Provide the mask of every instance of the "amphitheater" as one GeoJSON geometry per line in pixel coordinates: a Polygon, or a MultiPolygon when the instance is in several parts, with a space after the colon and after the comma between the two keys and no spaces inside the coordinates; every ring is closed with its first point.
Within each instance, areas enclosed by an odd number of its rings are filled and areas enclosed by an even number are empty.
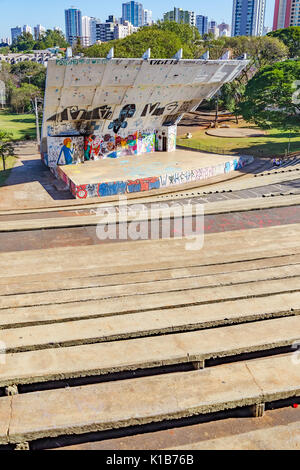
{"type": "MultiPolygon", "coordinates": [[[[19,148],[19,162],[0,191],[0,341],[2,352],[0,364],[0,443],[2,449],[82,449],[117,450],[150,449],[162,450],[217,449],[297,449],[300,445],[298,405],[300,393],[299,353],[300,331],[300,243],[300,155],[295,154],[285,158],[280,168],[273,168],[271,158],[254,158],[246,167],[234,168],[229,173],[210,175],[204,180],[184,182],[172,187],[128,194],[128,212],[121,210],[126,203],[112,195],[103,198],[75,199],[41,162],[37,149],[26,144],[19,148]],[[131,223],[147,224],[156,219],[162,227],[172,211],[170,236],[147,240],[101,240],[98,231],[103,223],[102,211],[110,207],[108,226],[128,227],[131,223]],[[204,208],[204,236],[202,249],[187,249],[192,237],[202,233],[190,232],[183,238],[178,235],[178,220],[184,209],[186,217],[195,220],[198,207],[204,208]]],[[[202,155],[195,151],[195,158],[201,159],[202,155]]],[[[205,155],[213,161],[215,156],[205,155]]]]}

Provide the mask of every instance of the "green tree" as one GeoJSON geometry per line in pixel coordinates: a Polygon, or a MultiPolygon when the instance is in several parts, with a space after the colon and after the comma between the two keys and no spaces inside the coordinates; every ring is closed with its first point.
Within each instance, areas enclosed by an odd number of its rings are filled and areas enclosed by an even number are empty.
{"type": "MultiPolygon", "coordinates": [[[[194,54],[190,44],[183,41],[175,31],[171,31],[158,25],[152,25],[154,26],[141,28],[139,31],[123,39],[110,41],[99,45],[95,45],[83,50],[84,55],[88,57],[105,57],[113,46],[115,49],[115,57],[125,58],[127,57],[132,58],[141,57],[148,48],[151,48],[151,58],[172,58],[179,49],[183,49],[184,58],[194,58],[194,54]]],[[[186,25],[178,25],[182,27],[186,25]]]]}
{"type": "Polygon", "coordinates": [[[32,84],[43,90],[45,89],[46,73],[46,68],[41,64],[35,62],[27,61],[23,61],[25,62],[20,62],[11,66],[11,73],[17,78],[19,85],[25,83],[32,84]]]}
{"type": "Polygon", "coordinates": [[[23,113],[32,111],[32,107],[33,101],[36,97],[40,97],[41,93],[38,87],[30,84],[22,84],[19,88],[15,87],[13,88],[11,98],[11,106],[13,111],[17,113],[23,113]]]}
{"type": "Polygon", "coordinates": [[[234,80],[234,81],[224,84],[221,90],[220,95],[220,101],[223,106],[227,110],[234,114],[236,118],[238,124],[238,119],[240,112],[239,105],[244,95],[246,87],[244,83],[240,83],[238,80],[234,80]]]}
{"type": "Polygon", "coordinates": [[[6,93],[7,103],[10,104],[11,97],[12,91],[19,83],[18,79],[15,75],[11,73],[11,66],[10,64],[3,61],[1,62],[0,73],[0,80],[3,80],[5,84],[6,88],[6,93]]]}
{"type": "Polygon", "coordinates": [[[61,31],[48,29],[39,39],[35,44],[33,49],[36,50],[44,50],[50,48],[56,47],[63,48],[67,48],[69,45],[65,38],[65,37],[61,31]]]}
{"type": "Polygon", "coordinates": [[[14,154],[14,147],[12,141],[12,134],[4,130],[0,130],[0,158],[2,159],[3,165],[3,169],[5,172],[6,168],[6,160],[9,156],[13,156],[14,154]]]}
{"type": "Polygon", "coordinates": [[[22,34],[14,41],[12,45],[12,49],[17,52],[27,52],[32,50],[35,44],[35,41],[31,33],[27,32],[22,34]]]}
{"type": "Polygon", "coordinates": [[[269,37],[277,38],[283,42],[287,46],[289,50],[289,58],[300,58],[300,26],[295,26],[281,29],[268,33],[269,37]]]}
{"type": "Polygon", "coordinates": [[[299,96],[296,90],[300,82],[300,61],[290,61],[292,60],[278,63],[265,67],[252,78],[247,85],[244,97],[239,108],[245,120],[254,122],[261,127],[266,128],[274,127],[281,128],[299,128],[300,122],[300,101],[299,96]]]}
{"type": "Polygon", "coordinates": [[[10,51],[10,47],[8,46],[3,45],[1,46],[0,44],[0,54],[7,55],[8,55],[10,51]]]}

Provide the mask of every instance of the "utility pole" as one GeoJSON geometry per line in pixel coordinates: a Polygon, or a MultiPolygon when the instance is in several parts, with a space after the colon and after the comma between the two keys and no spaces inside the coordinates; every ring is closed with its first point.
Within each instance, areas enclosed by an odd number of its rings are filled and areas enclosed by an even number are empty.
{"type": "Polygon", "coordinates": [[[38,101],[37,97],[35,97],[35,101],[34,105],[36,120],[36,130],[37,140],[37,144],[40,145],[40,131],[39,124],[38,107],[38,101]]]}

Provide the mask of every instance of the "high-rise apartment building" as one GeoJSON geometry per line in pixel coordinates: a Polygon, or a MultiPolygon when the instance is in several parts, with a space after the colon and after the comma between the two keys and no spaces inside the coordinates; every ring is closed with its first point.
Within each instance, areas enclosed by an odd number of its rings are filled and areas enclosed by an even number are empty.
{"type": "Polygon", "coordinates": [[[19,26],[15,26],[17,27],[11,28],[11,37],[12,43],[18,39],[18,38],[22,33],[22,28],[19,26]]]}
{"type": "Polygon", "coordinates": [[[275,5],[273,26],[273,30],[275,30],[292,26],[300,26],[300,0],[275,0],[275,5]]]}
{"type": "Polygon", "coordinates": [[[78,38],[82,39],[82,14],[80,10],[76,8],[72,7],[72,8],[65,10],[65,18],[66,36],[67,40],[71,46],[75,45],[77,42],[78,38]]]}
{"type": "Polygon", "coordinates": [[[196,15],[196,26],[201,36],[202,36],[208,33],[208,17],[201,15],[196,15]]]}
{"type": "Polygon", "coordinates": [[[92,27],[94,23],[93,22],[93,18],[92,18],[88,16],[82,16],[82,38],[81,42],[83,47],[87,47],[95,43],[96,41],[96,37],[93,43],[92,39],[92,27]]]}
{"type": "Polygon", "coordinates": [[[46,32],[46,28],[43,26],[39,24],[34,27],[34,36],[35,40],[39,40],[45,33],[46,32]]]}
{"type": "Polygon", "coordinates": [[[28,33],[32,34],[32,30],[31,26],[27,25],[24,25],[23,28],[23,33],[28,33]]]}
{"type": "Polygon", "coordinates": [[[230,25],[224,22],[222,22],[222,23],[218,25],[219,31],[220,38],[221,37],[229,37],[230,35],[230,25]]]}
{"type": "Polygon", "coordinates": [[[233,0],[232,34],[232,36],[262,36],[263,34],[265,17],[266,5],[266,0],[233,0]]]}
{"type": "Polygon", "coordinates": [[[152,11],[147,9],[144,9],[143,25],[148,26],[146,25],[151,26],[153,22],[152,17],[152,11]]]}
{"type": "Polygon", "coordinates": [[[143,6],[141,3],[134,1],[129,1],[131,2],[123,3],[122,6],[122,21],[129,21],[132,25],[136,27],[140,27],[143,26],[144,22],[144,13],[143,6]]]}
{"type": "Polygon", "coordinates": [[[220,33],[217,22],[214,20],[213,20],[209,22],[208,27],[208,33],[212,34],[216,40],[217,37],[218,38],[220,33]]]}
{"type": "Polygon", "coordinates": [[[132,34],[138,30],[138,28],[133,26],[130,22],[126,21],[124,21],[123,24],[117,23],[114,27],[114,39],[122,39],[132,34]]]}
{"type": "Polygon", "coordinates": [[[96,37],[97,41],[106,42],[110,41],[114,39],[115,39],[114,33],[117,22],[116,18],[112,15],[110,16],[109,16],[105,23],[101,23],[99,19],[96,23],[96,37]]]}
{"type": "Polygon", "coordinates": [[[188,24],[191,26],[195,26],[196,22],[195,13],[191,11],[187,11],[182,9],[183,8],[178,8],[174,7],[174,9],[164,14],[164,21],[171,21],[183,24],[188,24]]]}

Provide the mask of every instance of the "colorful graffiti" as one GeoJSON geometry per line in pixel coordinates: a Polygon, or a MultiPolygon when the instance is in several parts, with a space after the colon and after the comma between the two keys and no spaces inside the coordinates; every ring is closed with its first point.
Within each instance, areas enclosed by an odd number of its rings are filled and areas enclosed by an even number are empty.
{"type": "Polygon", "coordinates": [[[49,167],[55,167],[58,165],[68,165],[76,163],[80,163],[83,159],[84,140],[83,137],[74,136],[70,137],[49,137],[48,144],[48,151],[47,162],[49,167]]]}
{"type": "Polygon", "coordinates": [[[189,183],[206,179],[226,173],[229,171],[233,171],[241,169],[246,165],[253,161],[253,157],[240,157],[233,160],[211,167],[188,170],[176,173],[166,174],[156,177],[141,178],[133,181],[132,180],[124,181],[104,182],[97,184],[88,184],[77,186],[67,177],[60,167],[58,172],[59,176],[69,187],[73,195],[79,199],[84,199],[90,197],[102,197],[113,196],[123,194],[129,194],[137,192],[149,191],[162,188],[189,183]]]}
{"type": "Polygon", "coordinates": [[[105,134],[104,137],[93,135],[85,137],[84,152],[84,157],[86,161],[91,160],[95,160],[107,158],[117,158],[127,156],[154,152],[155,148],[155,136],[154,132],[149,133],[145,132],[134,132],[125,137],[117,136],[109,134],[105,134]]]}

